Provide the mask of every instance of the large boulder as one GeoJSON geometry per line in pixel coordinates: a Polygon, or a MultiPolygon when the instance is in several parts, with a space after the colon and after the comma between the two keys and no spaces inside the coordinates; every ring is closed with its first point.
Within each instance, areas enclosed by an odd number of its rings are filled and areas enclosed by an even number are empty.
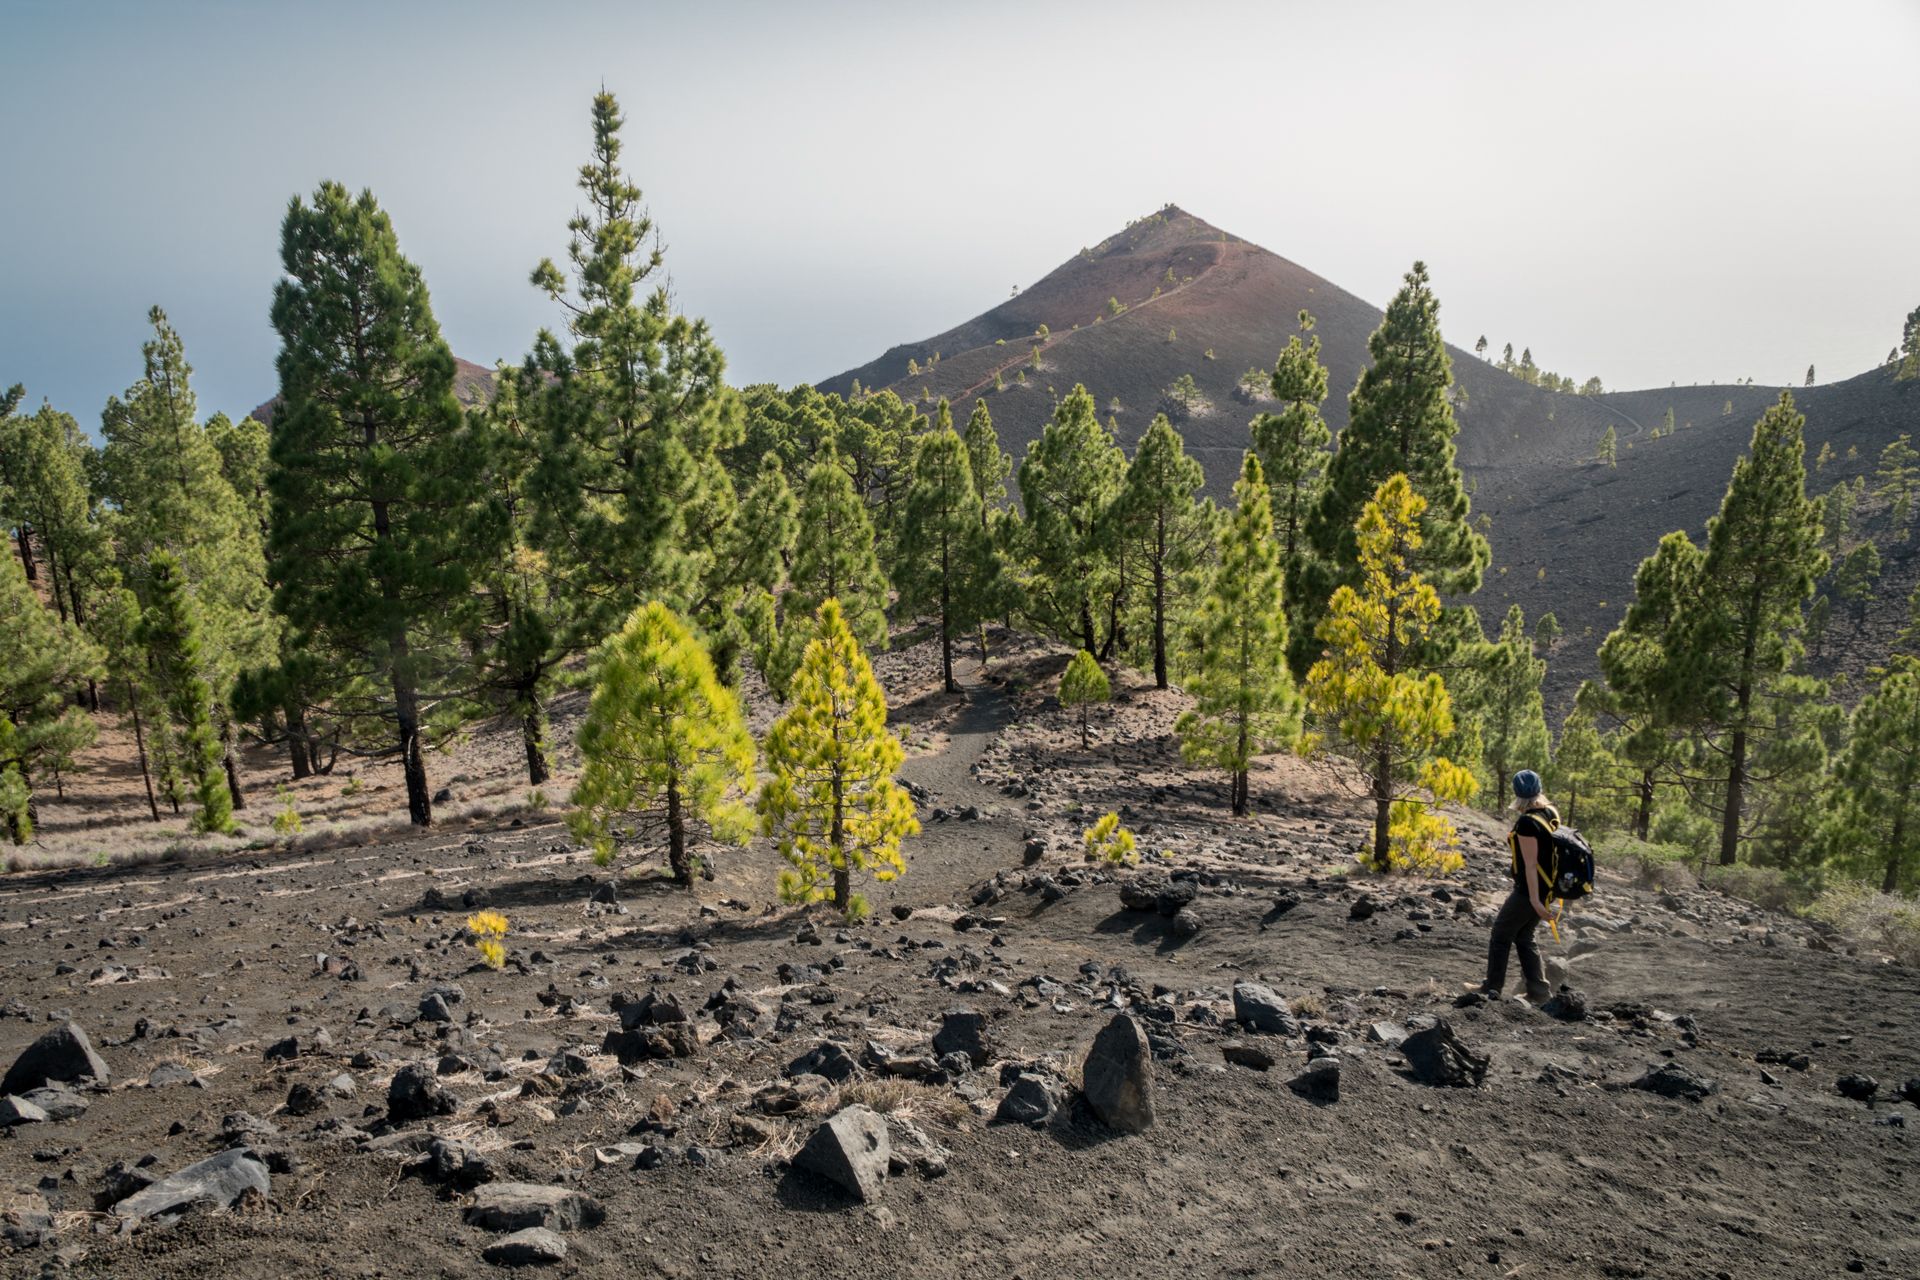
{"type": "Polygon", "coordinates": [[[491,1183],[480,1187],[465,1214],[467,1223],[489,1230],[516,1232],[532,1228],[567,1231],[598,1225],[605,1217],[604,1207],[594,1198],[571,1188],[527,1183],[491,1183]]]}
{"type": "Polygon", "coordinates": [[[1242,981],[1234,984],[1232,991],[1234,1018],[1250,1030],[1272,1034],[1291,1035],[1299,1029],[1285,1000],[1270,988],[1262,984],[1242,981]]]}
{"type": "Polygon", "coordinates": [[[891,1144],[886,1119],[862,1103],[846,1106],[819,1126],[793,1161],[795,1167],[831,1181],[863,1202],[875,1199],[883,1189],[891,1158],[891,1144]]]}
{"type": "Polygon", "coordinates": [[[1413,1076],[1423,1083],[1446,1087],[1476,1087],[1483,1081],[1490,1064],[1489,1056],[1475,1053],[1459,1039],[1448,1022],[1443,1019],[1430,1028],[1408,1037],[1399,1047],[1413,1076]]]}
{"type": "Polygon", "coordinates": [[[89,1079],[105,1085],[110,1079],[109,1069],[93,1050],[86,1034],[76,1023],[70,1021],[42,1036],[19,1055],[0,1083],[0,1095],[20,1095],[50,1083],[71,1083],[89,1079]]]}
{"type": "Polygon", "coordinates": [[[127,1197],[113,1207],[113,1213],[125,1219],[163,1223],[173,1222],[196,1207],[230,1208],[251,1190],[264,1197],[270,1194],[270,1176],[267,1166],[248,1148],[234,1148],[186,1167],[127,1197]]]}
{"type": "Polygon", "coordinates": [[[1087,1102],[1099,1119],[1109,1127],[1127,1133],[1139,1133],[1152,1126],[1155,1118],[1150,1047],[1146,1033],[1137,1021],[1126,1013],[1118,1013],[1096,1036],[1083,1068],[1083,1085],[1087,1102]]]}

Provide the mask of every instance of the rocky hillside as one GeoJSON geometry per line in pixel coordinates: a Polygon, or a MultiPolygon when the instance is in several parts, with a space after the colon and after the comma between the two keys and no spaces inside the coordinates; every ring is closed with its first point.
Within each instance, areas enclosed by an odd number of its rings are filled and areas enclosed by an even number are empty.
{"type": "Polygon", "coordinates": [[[875,917],[855,926],[773,903],[774,850],[714,854],[715,879],[690,894],[668,888],[642,848],[621,875],[599,872],[550,814],[296,855],[19,875],[0,880],[0,1189],[0,1272],[148,1280],[221,1274],[473,1276],[531,1264],[578,1276],[1087,1276],[1123,1274],[1642,1277],[1920,1273],[1911,1133],[1920,1091],[1920,980],[1841,938],[1678,881],[1650,890],[1611,872],[1548,946],[1560,992],[1547,1008],[1466,1000],[1505,881],[1497,828],[1466,814],[1469,869],[1448,881],[1351,876],[1366,817],[1337,769],[1277,758],[1255,773],[1253,817],[1229,819],[1221,780],[1181,765],[1169,731],[1183,700],[1132,683],[1098,719],[1089,749],[1051,694],[1064,653],[1009,637],[990,673],[967,664],[964,697],[941,695],[930,645],[884,654],[879,670],[915,752],[906,767],[923,826],[903,878],[874,892],[875,917]],[[1085,863],[1078,830],[1106,808],[1129,816],[1145,856],[1138,870],[1085,863]],[[479,965],[463,922],[481,906],[509,917],[506,968],[479,965]]]}
{"type": "MultiPolygon", "coordinates": [[[[962,422],[973,399],[986,397],[1003,439],[1018,458],[1051,414],[1053,394],[1086,384],[1129,448],[1166,402],[1165,391],[1178,377],[1190,374],[1209,404],[1179,424],[1218,498],[1228,495],[1258,403],[1245,399],[1237,384],[1248,368],[1270,369],[1304,308],[1315,313],[1333,388],[1324,413],[1336,432],[1346,421],[1346,395],[1367,363],[1366,339],[1381,320],[1378,308],[1288,260],[1170,206],[1075,256],[1030,288],[966,323],[825,380],[821,388],[846,393],[853,385],[950,398],[962,422]],[[1042,368],[1029,367],[1037,344],[1042,368]]],[[[1756,419],[1782,389],[1756,386],[1689,386],[1588,397],[1553,393],[1525,384],[1454,344],[1459,459],[1476,494],[1476,510],[1493,519],[1494,567],[1476,603],[1492,628],[1515,600],[1533,617],[1552,609],[1568,632],[1550,675],[1549,696],[1564,711],[1579,680],[1593,673],[1593,649],[1617,621],[1630,596],[1634,569],[1665,533],[1680,527],[1701,536],[1756,419]],[[1592,461],[1609,425],[1618,437],[1616,468],[1592,461]],[[1650,440],[1672,408],[1676,433],[1650,440]]],[[[1895,383],[1886,369],[1793,393],[1806,415],[1809,462],[1827,441],[1842,459],[1812,480],[1816,490],[1871,467],[1882,447],[1903,432],[1920,433],[1920,382],[1895,383]]],[[[1860,630],[1837,626],[1830,666],[1857,671],[1880,658],[1920,570],[1885,528],[1882,550],[1891,552],[1883,599],[1860,630]]]]}

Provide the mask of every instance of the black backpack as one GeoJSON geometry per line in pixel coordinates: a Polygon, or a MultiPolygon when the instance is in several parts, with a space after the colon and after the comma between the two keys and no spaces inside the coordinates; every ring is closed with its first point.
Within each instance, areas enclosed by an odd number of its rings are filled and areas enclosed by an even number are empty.
{"type": "MultiPolygon", "coordinates": [[[[1557,814],[1550,809],[1531,810],[1528,814],[1544,825],[1551,834],[1551,840],[1541,842],[1538,865],[1545,900],[1573,901],[1589,895],[1594,889],[1595,861],[1591,848],[1574,828],[1560,824],[1557,814]]],[[[1522,865],[1516,831],[1508,835],[1514,874],[1518,878],[1522,865]]]]}

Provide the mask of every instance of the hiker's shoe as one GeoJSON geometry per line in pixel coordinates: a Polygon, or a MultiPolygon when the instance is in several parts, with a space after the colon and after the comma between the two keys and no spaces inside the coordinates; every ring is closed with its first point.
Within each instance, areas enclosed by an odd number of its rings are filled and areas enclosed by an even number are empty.
{"type": "Polygon", "coordinates": [[[1542,1005],[1553,996],[1553,987],[1544,981],[1527,982],[1525,997],[1528,1002],[1536,1006],[1542,1005]]]}

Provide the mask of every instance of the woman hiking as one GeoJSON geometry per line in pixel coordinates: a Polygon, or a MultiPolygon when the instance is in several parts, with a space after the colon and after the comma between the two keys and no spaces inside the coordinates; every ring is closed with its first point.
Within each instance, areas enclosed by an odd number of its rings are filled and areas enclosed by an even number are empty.
{"type": "Polygon", "coordinates": [[[1508,841],[1512,854],[1513,888],[1494,920],[1489,946],[1487,973],[1478,993],[1490,1000],[1499,999],[1506,984],[1510,949],[1518,952],[1527,1000],[1538,1005],[1551,996],[1552,989],[1545,979],[1542,961],[1533,939],[1538,925],[1553,914],[1542,898],[1542,883],[1539,867],[1541,854],[1560,824],[1559,814],[1544,796],[1542,778],[1532,770],[1522,770],[1511,778],[1516,816],[1508,841]]]}

